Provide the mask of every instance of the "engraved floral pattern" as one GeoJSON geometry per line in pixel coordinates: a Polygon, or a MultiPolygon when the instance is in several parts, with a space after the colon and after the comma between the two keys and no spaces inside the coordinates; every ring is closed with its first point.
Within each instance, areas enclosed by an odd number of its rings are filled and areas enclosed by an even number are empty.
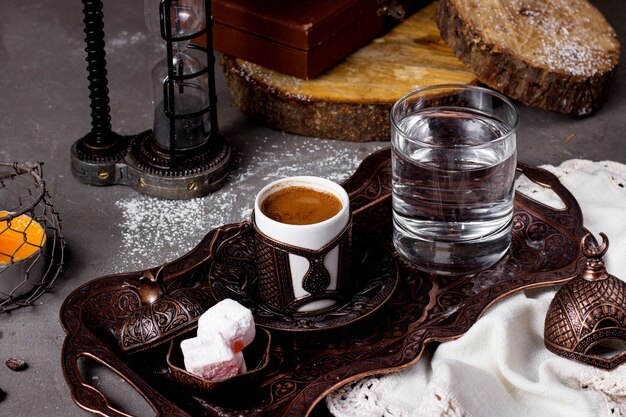
{"type": "MultiPolygon", "coordinates": [[[[400,259],[396,262],[400,277],[396,291],[376,312],[361,319],[357,325],[348,325],[335,330],[326,323],[324,331],[274,332],[270,364],[257,403],[244,409],[231,409],[214,406],[208,401],[193,397],[180,390],[171,390],[172,382],[161,369],[164,357],[158,356],[159,348],[137,353],[132,361],[111,351],[103,327],[113,330],[123,315],[119,306],[132,304],[132,300],[90,296],[99,292],[118,290],[125,277],[106,277],[92,281],[71,294],[61,312],[63,324],[69,334],[63,352],[64,366],[75,400],[86,407],[107,413],[102,395],[88,392],[81,384],[76,367],[71,365],[72,359],[81,352],[98,355],[144,392],[159,412],[165,410],[176,416],[192,414],[191,409],[203,409],[208,414],[226,417],[240,415],[265,417],[274,416],[306,416],[327,392],[350,379],[402,367],[419,359],[427,343],[457,338],[469,329],[491,303],[523,288],[563,283],[581,271],[584,264],[577,243],[586,232],[576,201],[557,181],[550,185],[565,201],[567,210],[554,211],[531,201],[520,194],[516,196],[514,223],[514,243],[505,258],[493,267],[478,274],[453,278],[437,277],[414,270],[400,259]],[[88,315],[76,314],[78,307],[96,302],[88,315]],[[141,362],[153,372],[132,366],[141,362]],[[184,404],[195,404],[187,409],[184,404]]],[[[355,245],[375,235],[385,249],[377,250],[367,268],[374,275],[382,274],[392,264],[390,208],[389,150],[383,150],[369,157],[344,185],[351,197],[354,220],[353,230],[355,245]]],[[[201,285],[208,287],[214,299],[229,296],[255,307],[254,299],[247,292],[254,287],[255,273],[247,257],[251,250],[249,223],[217,228],[194,250],[183,258],[187,268],[192,268],[193,259],[201,259],[208,276],[201,285]]],[[[381,291],[374,285],[363,294],[364,299],[353,302],[354,315],[368,309],[372,295],[381,291]]],[[[302,326],[305,330],[317,324],[297,318],[282,318],[286,326],[302,326]]],[[[268,314],[257,308],[254,312],[259,321],[268,320],[268,314]]],[[[540,175],[541,170],[537,170],[531,175],[540,175]]]]}

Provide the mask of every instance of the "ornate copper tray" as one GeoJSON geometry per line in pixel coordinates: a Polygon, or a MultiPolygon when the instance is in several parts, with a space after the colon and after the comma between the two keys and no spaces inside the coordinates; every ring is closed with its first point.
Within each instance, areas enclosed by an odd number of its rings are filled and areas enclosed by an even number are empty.
{"type": "MultiPolygon", "coordinates": [[[[288,332],[272,329],[271,358],[258,395],[233,409],[194,396],[177,385],[167,371],[166,348],[162,344],[131,355],[120,352],[115,335],[116,330],[138,304],[138,296],[123,285],[126,280],[139,278],[142,272],[105,276],[79,287],[64,302],[60,315],[67,336],[62,349],[62,366],[74,400],[83,409],[105,416],[127,416],[114,408],[103,394],[81,378],[77,362],[80,357],[89,357],[113,370],[138,390],[160,416],[308,416],[327,393],[348,382],[367,375],[390,372],[418,361],[427,343],[454,339],[466,332],[489,305],[521,289],[562,283],[581,272],[584,262],[578,243],[586,232],[582,225],[581,210],[572,195],[547,171],[518,164],[518,169],[535,182],[554,190],[565,203],[565,210],[555,210],[517,193],[515,202],[514,225],[514,242],[508,254],[495,266],[480,273],[452,279],[418,272],[396,259],[400,277],[396,290],[386,303],[376,311],[353,323],[339,327],[328,325],[326,330],[313,332],[288,332]]],[[[387,252],[393,253],[391,242],[390,153],[388,149],[372,154],[344,184],[350,195],[354,216],[354,242],[381,241],[387,252]]],[[[201,288],[215,297],[214,280],[208,278],[216,265],[229,265],[245,271],[252,283],[255,271],[243,262],[251,250],[245,239],[233,239],[240,244],[224,245],[237,234],[244,236],[248,222],[218,228],[210,232],[195,249],[164,267],[163,273],[169,290],[187,287],[201,288]]],[[[385,269],[390,259],[382,256],[379,267],[385,269]]],[[[255,309],[255,314],[262,315],[262,311],[255,309]]],[[[365,303],[362,308],[372,308],[365,303]]]]}

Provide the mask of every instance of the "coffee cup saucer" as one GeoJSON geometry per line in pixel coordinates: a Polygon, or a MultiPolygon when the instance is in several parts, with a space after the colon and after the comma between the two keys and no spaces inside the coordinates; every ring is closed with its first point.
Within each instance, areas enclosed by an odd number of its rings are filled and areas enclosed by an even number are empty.
{"type": "Polygon", "coordinates": [[[217,302],[227,298],[233,299],[252,310],[256,324],[271,330],[290,332],[308,332],[334,329],[352,324],[370,315],[383,306],[393,293],[399,280],[399,269],[396,261],[389,250],[378,244],[354,245],[353,250],[353,262],[352,273],[357,280],[357,291],[353,296],[338,307],[331,310],[312,313],[288,315],[271,310],[260,303],[255,295],[256,271],[253,248],[253,233],[251,225],[245,225],[239,232],[225,239],[213,254],[215,261],[208,272],[209,288],[217,302]]]}

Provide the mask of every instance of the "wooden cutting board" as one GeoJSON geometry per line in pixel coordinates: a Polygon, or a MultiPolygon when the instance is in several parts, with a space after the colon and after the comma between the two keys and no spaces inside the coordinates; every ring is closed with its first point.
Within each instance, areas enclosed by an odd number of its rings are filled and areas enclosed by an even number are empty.
{"type": "Polygon", "coordinates": [[[436,3],[431,3],[381,37],[353,53],[337,65],[315,79],[304,80],[267,69],[252,63],[228,56],[222,56],[221,62],[233,99],[240,110],[254,120],[273,128],[300,135],[354,141],[388,140],[390,135],[389,111],[394,102],[403,95],[417,88],[436,84],[455,83],[467,84],[476,82],[476,78],[456,57],[442,39],[435,21],[436,3]]]}

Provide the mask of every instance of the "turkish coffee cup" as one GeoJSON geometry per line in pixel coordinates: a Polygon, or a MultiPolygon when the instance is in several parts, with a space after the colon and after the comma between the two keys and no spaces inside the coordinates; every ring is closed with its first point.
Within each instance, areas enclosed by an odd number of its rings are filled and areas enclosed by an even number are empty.
{"type": "Polygon", "coordinates": [[[264,187],[256,196],[252,222],[255,229],[255,253],[257,269],[257,296],[262,305],[281,314],[292,315],[317,314],[337,308],[354,293],[356,284],[350,274],[351,262],[351,213],[348,194],[339,184],[323,178],[308,176],[297,176],[277,180],[264,187]]]}

